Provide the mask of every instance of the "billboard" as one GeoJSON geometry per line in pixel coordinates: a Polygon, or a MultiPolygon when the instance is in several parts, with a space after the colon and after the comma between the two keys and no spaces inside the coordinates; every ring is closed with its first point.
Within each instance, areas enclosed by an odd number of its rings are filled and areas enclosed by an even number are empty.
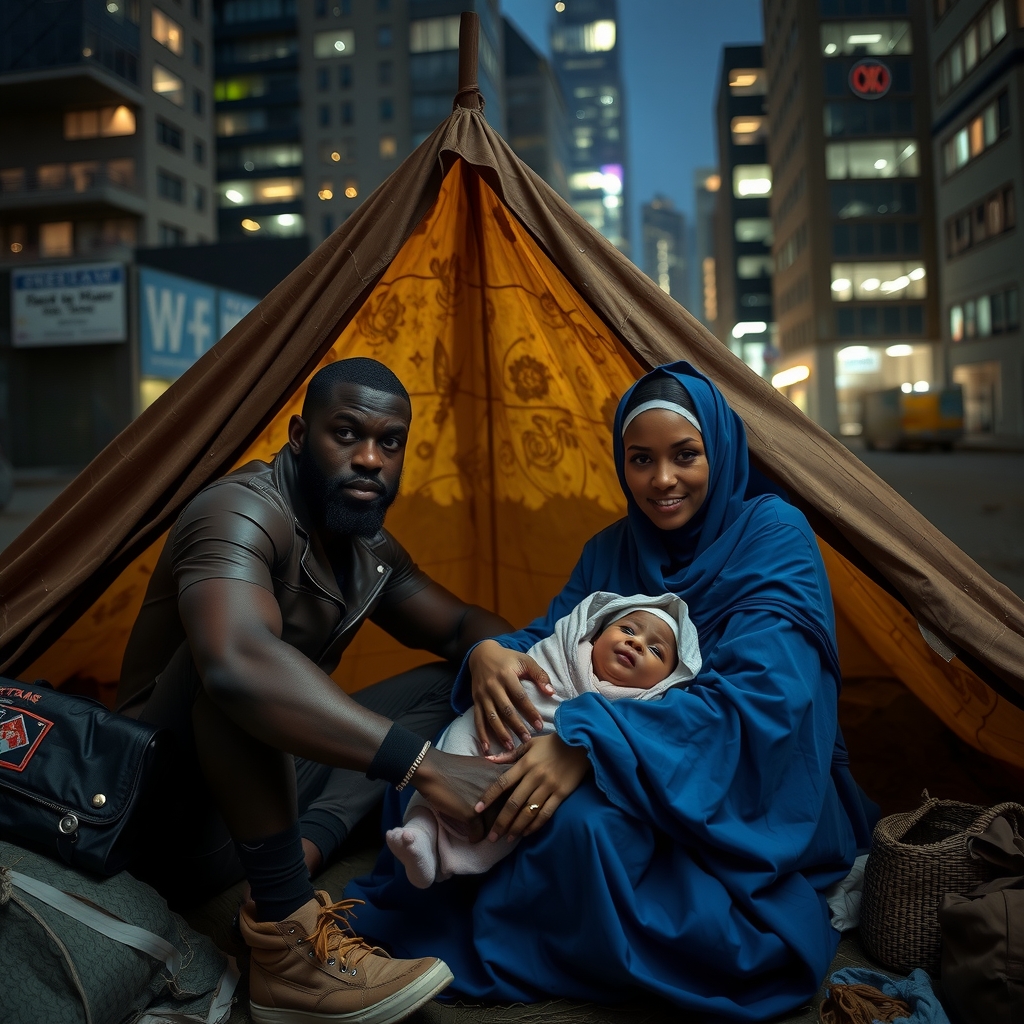
{"type": "Polygon", "coordinates": [[[190,367],[260,301],[252,297],[222,290],[172,274],[145,267],[139,267],[140,352],[142,376],[175,379],[190,367]]]}
{"type": "Polygon", "coordinates": [[[12,344],[16,347],[33,347],[123,342],[127,333],[125,302],[125,267],[119,263],[93,263],[15,270],[11,273],[12,344]]]}

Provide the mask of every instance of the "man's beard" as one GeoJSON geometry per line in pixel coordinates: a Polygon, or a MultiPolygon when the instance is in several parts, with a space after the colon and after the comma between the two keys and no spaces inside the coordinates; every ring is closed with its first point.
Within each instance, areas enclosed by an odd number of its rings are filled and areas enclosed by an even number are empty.
{"type": "Polygon", "coordinates": [[[353,473],[331,480],[322,471],[306,443],[298,456],[299,479],[306,499],[314,516],[329,533],[371,537],[381,530],[388,509],[397,497],[399,480],[390,488],[377,476],[353,473]],[[381,489],[379,496],[368,501],[347,496],[344,488],[358,483],[369,489],[381,489]]]}

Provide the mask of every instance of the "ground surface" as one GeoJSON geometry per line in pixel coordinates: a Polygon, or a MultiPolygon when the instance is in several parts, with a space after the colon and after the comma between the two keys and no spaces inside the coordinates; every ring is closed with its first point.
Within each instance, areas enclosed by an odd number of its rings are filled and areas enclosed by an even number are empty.
{"type": "Polygon", "coordinates": [[[1024,599],[1024,453],[975,451],[879,452],[857,451],[857,455],[876,473],[994,577],[1024,599]]]}

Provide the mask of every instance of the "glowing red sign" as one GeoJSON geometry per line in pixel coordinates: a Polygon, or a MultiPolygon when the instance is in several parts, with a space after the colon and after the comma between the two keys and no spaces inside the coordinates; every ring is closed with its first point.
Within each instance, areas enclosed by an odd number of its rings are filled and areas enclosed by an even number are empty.
{"type": "Polygon", "coordinates": [[[887,94],[892,84],[892,76],[888,67],[877,59],[867,58],[857,62],[851,67],[849,75],[849,85],[854,94],[861,98],[872,100],[881,98],[887,94]]]}

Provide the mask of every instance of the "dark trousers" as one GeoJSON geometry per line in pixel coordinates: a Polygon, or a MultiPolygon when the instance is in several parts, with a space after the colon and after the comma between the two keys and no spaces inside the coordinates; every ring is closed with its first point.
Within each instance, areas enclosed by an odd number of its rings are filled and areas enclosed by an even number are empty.
{"type": "MultiPolygon", "coordinates": [[[[232,838],[208,788],[197,755],[192,727],[192,707],[203,687],[184,643],[155,684],[138,718],[168,730],[172,735],[170,767],[139,823],[143,834],[139,857],[131,867],[132,872],[155,887],[173,905],[183,906],[203,900],[239,881],[244,875],[232,838]]],[[[351,696],[358,703],[430,740],[455,717],[449,701],[457,667],[446,662],[435,662],[376,683],[351,696]]],[[[381,780],[371,781],[361,772],[327,766],[300,758],[294,758],[299,817],[311,810],[327,811],[341,823],[336,833],[343,837],[380,802],[389,784],[381,780]]]]}

